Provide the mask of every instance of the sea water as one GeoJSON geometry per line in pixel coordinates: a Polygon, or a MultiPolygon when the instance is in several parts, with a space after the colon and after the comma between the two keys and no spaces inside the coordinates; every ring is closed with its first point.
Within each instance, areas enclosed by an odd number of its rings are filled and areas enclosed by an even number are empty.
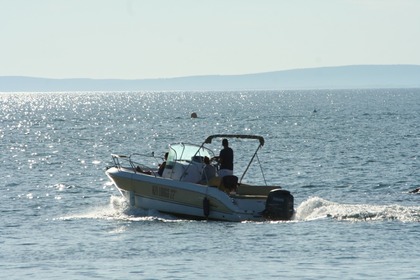
{"type": "MultiPolygon", "coordinates": [[[[194,92],[81,92],[49,93],[0,93],[1,122],[0,245],[0,265],[1,279],[319,279],[419,279],[420,194],[410,194],[410,190],[420,187],[420,89],[376,89],[368,90],[194,92]],[[264,177],[248,177],[249,182],[266,179],[269,184],[278,184],[291,191],[295,198],[296,218],[286,222],[245,222],[241,223],[185,220],[155,211],[130,208],[104,173],[107,166],[112,165],[111,154],[152,153],[163,155],[170,143],[184,142],[201,144],[207,136],[216,133],[262,134],[266,142],[258,157],[264,168],[264,177]],[[192,112],[197,113],[197,118],[190,118],[192,112]]],[[[243,168],[254,150],[249,148],[244,156],[238,141],[230,143],[235,152],[235,170],[243,168]]]]}

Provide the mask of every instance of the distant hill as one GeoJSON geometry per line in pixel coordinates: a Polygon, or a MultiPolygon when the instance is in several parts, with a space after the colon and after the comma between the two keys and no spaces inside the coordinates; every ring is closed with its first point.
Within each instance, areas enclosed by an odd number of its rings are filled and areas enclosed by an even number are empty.
{"type": "Polygon", "coordinates": [[[262,73],[239,75],[221,75],[197,76],[161,79],[143,79],[133,80],[111,79],[55,79],[13,76],[0,76],[0,92],[42,92],[47,91],[51,92],[66,91],[129,91],[192,90],[258,90],[309,89],[337,89],[360,88],[420,88],[420,65],[360,65],[358,66],[349,66],[314,68],[290,70],[262,73]]]}

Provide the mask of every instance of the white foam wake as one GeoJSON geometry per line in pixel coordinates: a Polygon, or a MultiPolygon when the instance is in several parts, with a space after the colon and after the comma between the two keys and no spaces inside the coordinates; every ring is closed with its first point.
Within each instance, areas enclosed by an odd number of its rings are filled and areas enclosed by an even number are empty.
{"type": "Polygon", "coordinates": [[[297,209],[295,218],[296,220],[305,221],[327,218],[331,218],[341,220],[359,221],[374,220],[397,220],[403,222],[420,222],[420,206],[384,205],[354,204],[342,204],[333,202],[317,197],[311,197],[299,205],[297,209]]]}
{"type": "Polygon", "coordinates": [[[109,204],[101,206],[96,206],[85,210],[79,213],[69,215],[58,218],[60,220],[94,219],[118,220],[133,221],[175,221],[179,220],[172,216],[161,213],[155,210],[148,210],[131,207],[127,202],[122,196],[111,196],[110,199],[109,204]]]}

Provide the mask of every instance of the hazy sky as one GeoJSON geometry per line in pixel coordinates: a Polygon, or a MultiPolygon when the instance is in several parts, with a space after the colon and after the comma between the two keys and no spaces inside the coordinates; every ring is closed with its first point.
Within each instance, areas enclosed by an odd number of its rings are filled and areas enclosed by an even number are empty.
{"type": "Polygon", "coordinates": [[[189,0],[0,0],[0,76],[29,76],[55,78],[115,78],[134,79],[215,74],[240,74],[313,67],[365,64],[420,64],[420,0],[189,0]]]}

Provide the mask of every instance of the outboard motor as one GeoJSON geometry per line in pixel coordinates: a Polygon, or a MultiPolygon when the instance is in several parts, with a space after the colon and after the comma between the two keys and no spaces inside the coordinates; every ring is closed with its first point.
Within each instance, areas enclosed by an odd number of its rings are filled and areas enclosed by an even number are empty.
{"type": "Polygon", "coordinates": [[[294,211],[294,198],[289,191],[281,189],[274,189],[268,194],[266,202],[266,207],[264,211],[264,215],[267,219],[276,220],[290,220],[293,215],[294,211]]]}

